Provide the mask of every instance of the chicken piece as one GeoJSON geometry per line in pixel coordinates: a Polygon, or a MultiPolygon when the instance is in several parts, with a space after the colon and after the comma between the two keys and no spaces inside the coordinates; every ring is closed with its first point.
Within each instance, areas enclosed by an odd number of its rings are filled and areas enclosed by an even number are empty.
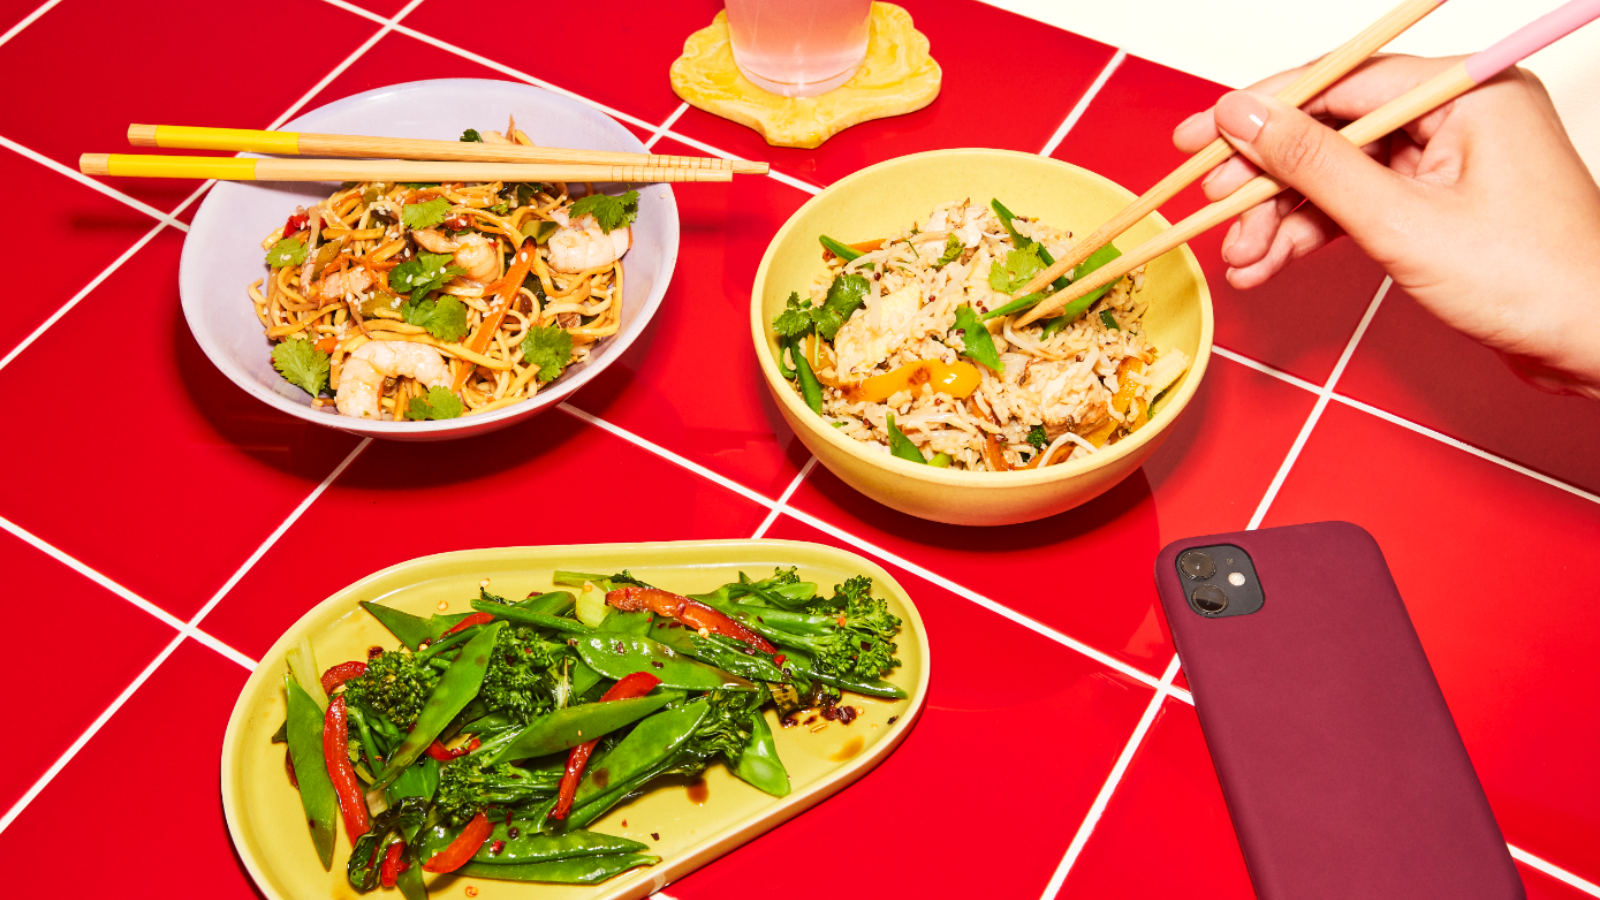
{"type": "Polygon", "coordinates": [[[910,285],[880,298],[868,297],[865,306],[857,310],[836,334],[833,344],[837,376],[844,380],[853,380],[864,376],[890,356],[910,339],[908,326],[921,307],[920,289],[915,285],[910,285]]]}

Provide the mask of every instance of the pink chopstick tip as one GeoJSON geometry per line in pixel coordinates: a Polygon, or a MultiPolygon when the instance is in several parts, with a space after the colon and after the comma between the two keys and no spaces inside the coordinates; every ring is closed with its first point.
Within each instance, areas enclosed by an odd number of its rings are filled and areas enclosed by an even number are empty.
{"type": "Polygon", "coordinates": [[[1468,58],[1464,64],[1468,75],[1477,83],[1481,83],[1595,19],[1600,17],[1600,0],[1570,0],[1559,8],[1527,25],[1488,48],[1468,58]]]}

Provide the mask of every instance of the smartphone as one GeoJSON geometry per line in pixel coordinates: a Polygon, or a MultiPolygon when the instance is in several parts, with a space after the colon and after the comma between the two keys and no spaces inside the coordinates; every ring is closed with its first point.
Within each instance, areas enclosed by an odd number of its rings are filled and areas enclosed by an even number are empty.
{"type": "Polygon", "coordinates": [[[1164,547],[1155,566],[1159,593],[1256,893],[1264,900],[1403,898],[1410,900],[1504,900],[1525,897],[1520,879],[1376,540],[1362,528],[1342,521],[1184,539],[1164,547]]]}

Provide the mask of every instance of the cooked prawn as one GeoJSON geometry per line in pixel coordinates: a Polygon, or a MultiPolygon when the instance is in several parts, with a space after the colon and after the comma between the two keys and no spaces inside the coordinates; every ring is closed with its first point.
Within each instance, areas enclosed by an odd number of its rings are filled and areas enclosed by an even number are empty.
{"type": "Polygon", "coordinates": [[[560,273],[575,274],[610,264],[626,253],[631,246],[631,226],[617,228],[608,233],[602,231],[594,216],[588,214],[571,220],[563,209],[551,210],[551,216],[559,227],[548,241],[548,258],[551,268],[560,273]]]}
{"type": "Polygon", "coordinates": [[[404,341],[371,341],[356,348],[343,361],[336,393],[336,406],[339,414],[377,420],[381,413],[380,397],[384,378],[410,377],[430,387],[448,385],[451,379],[450,370],[442,355],[436,350],[423,344],[404,341]]]}
{"type": "Polygon", "coordinates": [[[424,249],[434,253],[453,253],[455,264],[466,270],[466,278],[480,286],[488,284],[498,278],[501,260],[497,243],[476,232],[468,233],[457,240],[436,229],[414,230],[413,235],[424,249]]]}

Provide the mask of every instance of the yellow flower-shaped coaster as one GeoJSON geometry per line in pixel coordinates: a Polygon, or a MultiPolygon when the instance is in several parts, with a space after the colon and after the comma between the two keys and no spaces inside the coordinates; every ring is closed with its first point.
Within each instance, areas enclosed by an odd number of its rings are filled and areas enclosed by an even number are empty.
{"type": "Polygon", "coordinates": [[[886,2],[873,2],[867,52],[862,66],[845,85],[815,97],[791,98],[773,94],[753,84],[738,69],[733,58],[725,12],[719,12],[711,25],[689,36],[682,56],[671,66],[671,83],[675,92],[689,104],[759,131],[770,145],[814,149],[838,132],[863,121],[913,112],[929,104],[938,95],[942,70],[929,54],[929,40],[914,28],[911,16],[902,7],[886,2]]]}

